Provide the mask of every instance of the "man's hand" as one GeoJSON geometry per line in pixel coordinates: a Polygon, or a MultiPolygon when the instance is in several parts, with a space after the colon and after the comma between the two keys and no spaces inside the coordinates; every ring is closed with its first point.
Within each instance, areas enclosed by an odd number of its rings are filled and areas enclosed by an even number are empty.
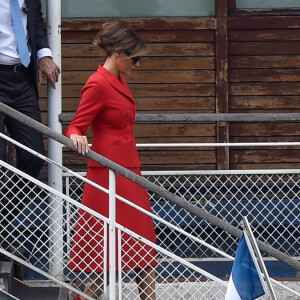
{"type": "Polygon", "coordinates": [[[46,56],[41,58],[40,58],[38,62],[38,82],[40,86],[42,83],[42,77],[44,73],[50,81],[53,88],[55,89],[55,84],[58,80],[59,74],[60,74],[60,70],[58,66],[54,63],[51,57],[46,56]]]}

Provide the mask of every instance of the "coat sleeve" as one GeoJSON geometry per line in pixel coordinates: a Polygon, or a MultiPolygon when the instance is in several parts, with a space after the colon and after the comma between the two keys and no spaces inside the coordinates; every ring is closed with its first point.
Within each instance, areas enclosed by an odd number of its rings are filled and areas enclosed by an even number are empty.
{"type": "Polygon", "coordinates": [[[34,15],[35,19],[36,40],[35,38],[36,44],[36,50],[38,51],[41,49],[45,48],[49,48],[49,46],[47,38],[47,34],[46,30],[44,26],[43,20],[43,16],[41,8],[41,3],[40,1],[36,1],[36,5],[34,7],[35,11],[34,15]]]}
{"type": "Polygon", "coordinates": [[[99,82],[94,81],[88,82],[83,88],[81,95],[81,100],[77,110],[73,119],[71,123],[67,128],[65,133],[68,138],[71,134],[75,134],[84,135],[86,134],[88,128],[97,115],[104,109],[106,89],[99,84],[99,82]]]}

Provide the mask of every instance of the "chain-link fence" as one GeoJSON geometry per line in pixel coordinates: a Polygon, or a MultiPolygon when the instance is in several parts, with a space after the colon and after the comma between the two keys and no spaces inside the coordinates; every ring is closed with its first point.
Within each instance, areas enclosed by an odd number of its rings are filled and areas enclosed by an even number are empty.
{"type": "MultiPolygon", "coordinates": [[[[68,196],[55,191],[55,190],[0,161],[2,185],[0,195],[3,204],[0,209],[1,221],[1,243],[0,252],[5,254],[37,272],[67,287],[75,293],[85,294],[87,299],[102,299],[109,294],[112,298],[112,289],[118,299],[137,299],[142,295],[152,300],[155,294],[156,299],[179,299],[184,296],[190,299],[221,299],[225,295],[227,283],[200,268],[195,264],[166,249],[163,244],[154,244],[116,222],[114,227],[115,233],[111,235],[111,224],[114,224],[113,220],[98,214],[68,196]],[[115,263],[115,271],[109,272],[112,264],[110,258],[114,256],[114,251],[116,256],[115,263]],[[108,282],[113,282],[111,275],[115,273],[117,285],[111,288],[108,282]],[[87,246],[82,247],[81,240],[88,241],[87,246]],[[116,244],[115,248],[110,246],[112,239],[116,244]],[[75,237],[79,231],[80,235],[75,237]],[[112,238],[115,234],[116,239],[112,238]]],[[[162,218],[153,216],[158,227],[169,227],[168,222],[162,218]]],[[[73,191],[80,198],[79,191],[72,181],[73,191]]],[[[198,239],[198,248],[206,248],[198,239]]],[[[77,181],[85,182],[84,178],[77,177],[77,181]]],[[[117,196],[118,202],[127,200],[117,196]]],[[[183,236],[185,232],[181,231],[176,234],[183,236]]],[[[212,252],[215,250],[210,246],[212,252]]],[[[172,230],[176,231],[175,226],[172,230]]]]}
{"type": "MultiPolygon", "coordinates": [[[[291,256],[300,257],[300,221],[299,217],[300,211],[300,190],[299,186],[300,174],[295,170],[279,170],[269,171],[263,170],[261,171],[207,171],[147,172],[143,173],[145,178],[175,194],[182,197],[203,209],[235,226],[240,226],[243,216],[247,216],[252,226],[256,238],[265,241],[275,248],[291,256]]],[[[209,244],[225,252],[229,255],[234,255],[238,239],[220,229],[210,225],[205,221],[182,208],[149,191],[153,212],[171,223],[184,229],[191,234],[203,240],[209,244]]],[[[184,258],[212,258],[212,250],[201,248],[188,237],[179,235],[172,230],[156,223],[156,229],[159,245],[160,245],[184,258]]],[[[66,176],[68,193],[80,201],[82,190],[82,183],[75,178],[66,176]]]]}

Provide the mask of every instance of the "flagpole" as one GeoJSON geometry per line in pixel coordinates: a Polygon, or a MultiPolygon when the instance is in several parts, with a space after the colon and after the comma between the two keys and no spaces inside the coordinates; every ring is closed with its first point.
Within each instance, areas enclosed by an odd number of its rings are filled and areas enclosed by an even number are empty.
{"type": "Polygon", "coordinates": [[[249,242],[251,246],[250,248],[249,246],[249,250],[253,250],[257,259],[260,269],[262,272],[266,281],[268,288],[270,294],[273,300],[277,300],[275,292],[271,283],[271,282],[270,278],[259,249],[258,247],[254,236],[249,222],[247,218],[248,217],[243,217],[244,226],[246,233],[245,237],[249,242]]]}

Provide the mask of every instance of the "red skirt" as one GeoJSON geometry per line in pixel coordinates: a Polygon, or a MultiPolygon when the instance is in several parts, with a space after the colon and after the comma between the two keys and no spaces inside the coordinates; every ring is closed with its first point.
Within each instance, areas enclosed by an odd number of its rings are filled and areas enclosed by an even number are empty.
{"type": "MultiPolygon", "coordinates": [[[[104,269],[104,229],[105,225],[104,222],[92,216],[80,208],[74,236],[69,267],[75,271],[94,272],[101,273],[104,269]]],[[[139,269],[148,266],[157,266],[156,251],[151,247],[127,234],[122,233],[122,261],[121,266],[122,270],[131,269],[139,269]]],[[[154,225],[152,218],[117,199],[116,216],[116,221],[120,224],[156,244],[156,239],[154,225]]],[[[151,212],[150,200],[146,189],[126,178],[118,174],[116,176],[116,194],[126,199],[150,212],[151,212]]],[[[85,182],[82,200],[82,204],[108,218],[109,207],[108,194],[105,193],[85,182]]],[[[104,168],[88,168],[87,178],[108,190],[108,169],[104,168]]],[[[141,174],[139,168],[129,169],[140,176],[141,174]]],[[[116,264],[118,270],[118,262],[116,264]]]]}

